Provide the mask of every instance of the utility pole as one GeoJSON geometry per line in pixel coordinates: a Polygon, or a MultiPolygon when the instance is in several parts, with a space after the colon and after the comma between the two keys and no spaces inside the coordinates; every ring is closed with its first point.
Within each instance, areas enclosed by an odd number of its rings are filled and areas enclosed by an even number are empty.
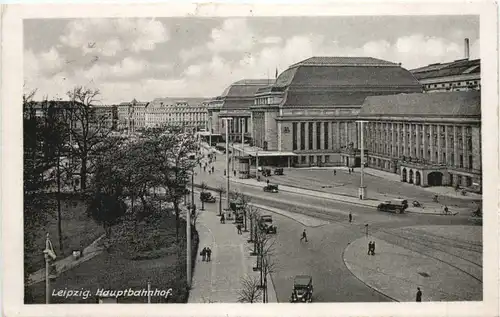
{"type": "MultiPolygon", "coordinates": [[[[190,288],[191,284],[191,259],[192,261],[191,254],[191,211],[189,207],[186,213],[186,225],[187,253],[186,267],[187,277],[187,284],[190,288]]],[[[192,169],[191,182],[191,191],[192,199],[191,208],[195,207],[194,206],[194,168],[192,169]]]]}
{"type": "Polygon", "coordinates": [[[209,137],[209,148],[211,148],[212,144],[211,140],[212,142],[212,116],[210,116],[209,119],[209,134],[210,132],[209,137]]]}
{"type": "Polygon", "coordinates": [[[225,121],[226,143],[226,210],[230,210],[230,206],[229,195],[230,187],[229,158],[229,135],[228,131],[229,131],[228,127],[229,123],[232,119],[233,118],[224,118],[221,120],[225,121]]]}
{"type": "Polygon", "coordinates": [[[244,128],[245,118],[242,118],[241,123],[241,137],[242,143],[241,141],[242,146],[241,151],[241,156],[245,155],[244,154],[244,131],[245,133],[244,128]]]}
{"type": "Polygon", "coordinates": [[[357,121],[360,125],[361,135],[360,146],[361,144],[361,160],[360,158],[361,166],[361,177],[359,191],[359,199],[362,200],[366,199],[366,186],[364,186],[364,167],[365,163],[364,146],[364,130],[363,123],[366,121],[357,121]]]}
{"type": "Polygon", "coordinates": [[[61,201],[61,183],[60,162],[60,149],[58,146],[57,163],[57,186],[58,190],[57,191],[57,203],[58,221],[58,225],[59,245],[59,249],[62,254],[63,252],[63,241],[62,232],[61,201]]]}

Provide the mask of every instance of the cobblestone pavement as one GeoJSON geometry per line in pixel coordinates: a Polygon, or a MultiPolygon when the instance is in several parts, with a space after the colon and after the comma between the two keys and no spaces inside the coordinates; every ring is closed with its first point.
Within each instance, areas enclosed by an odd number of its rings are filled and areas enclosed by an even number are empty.
{"type": "MultiPolygon", "coordinates": [[[[239,296],[238,292],[242,289],[241,279],[247,276],[259,277],[259,272],[254,272],[253,269],[256,259],[254,256],[250,256],[250,249],[251,245],[247,241],[249,237],[249,232],[239,235],[237,232],[236,226],[228,219],[225,224],[221,224],[218,215],[218,203],[214,204],[205,204],[205,210],[200,212],[197,222],[197,228],[200,240],[198,253],[204,248],[209,246],[212,250],[212,261],[208,262],[202,261],[202,256],[198,254],[195,268],[193,273],[192,288],[190,292],[188,303],[237,303],[239,296]]],[[[271,303],[277,301],[272,280],[268,282],[269,288],[268,301],[271,303]]],[[[197,206],[201,206],[200,200],[196,199],[195,202],[197,206]]]]}
{"type": "Polygon", "coordinates": [[[348,246],[344,252],[344,261],[351,272],[359,279],[374,289],[398,301],[415,301],[417,287],[421,287],[423,294],[423,301],[447,301],[482,300],[482,266],[481,227],[473,226],[422,226],[420,227],[409,227],[387,230],[375,233],[375,235],[357,239],[348,246]],[[376,251],[374,256],[367,255],[367,245],[369,241],[376,241],[376,251]]]}

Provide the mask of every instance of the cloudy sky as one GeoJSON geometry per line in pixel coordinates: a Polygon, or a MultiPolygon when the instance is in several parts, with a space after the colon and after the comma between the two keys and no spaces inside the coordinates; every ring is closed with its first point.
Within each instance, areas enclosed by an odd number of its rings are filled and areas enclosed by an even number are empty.
{"type": "Polygon", "coordinates": [[[241,79],[274,78],[276,69],[283,71],[290,65],[312,56],[369,56],[402,63],[403,67],[410,69],[432,63],[456,60],[464,56],[464,38],[470,38],[471,48],[471,58],[479,58],[479,18],[475,16],[388,17],[286,17],[210,18],[92,19],[50,19],[24,20],[24,73],[26,90],[38,89],[37,97],[66,98],[66,92],[77,84],[100,89],[102,103],[109,104],[136,99],[146,101],[159,97],[212,97],[218,95],[231,83],[241,79]]]}

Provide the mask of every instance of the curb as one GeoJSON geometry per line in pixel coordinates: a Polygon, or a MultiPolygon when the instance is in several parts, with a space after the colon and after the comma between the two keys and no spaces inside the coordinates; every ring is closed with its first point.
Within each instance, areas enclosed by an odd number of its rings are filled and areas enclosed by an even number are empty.
{"type": "Polygon", "coordinates": [[[399,303],[401,301],[399,301],[392,297],[386,294],[374,287],[366,283],[353,273],[346,262],[345,257],[345,252],[348,247],[350,247],[351,243],[363,238],[359,238],[357,239],[352,241],[348,243],[348,244],[344,249],[342,252],[342,261],[351,274],[353,276],[362,283],[369,288],[380,294],[385,297],[395,302],[399,303]]]}
{"type": "MultiPolygon", "coordinates": [[[[368,207],[374,207],[374,206],[357,202],[353,202],[340,199],[338,199],[330,197],[326,198],[327,197],[321,197],[320,195],[316,194],[309,193],[305,192],[307,193],[302,193],[302,194],[307,196],[325,199],[341,202],[348,204],[358,205],[368,207]]],[[[232,181],[237,183],[255,187],[259,187],[258,185],[243,183],[245,182],[234,181],[232,181]]],[[[305,189],[303,188],[286,185],[281,185],[284,186],[299,189],[311,191],[312,190],[305,189]]],[[[286,192],[298,194],[292,190],[289,190],[285,188],[286,189],[279,189],[286,192]]],[[[315,192],[327,194],[328,195],[329,193],[318,191],[315,192]]],[[[349,197],[354,197],[352,196],[342,195],[340,194],[334,194],[349,197]]],[[[373,201],[377,201],[379,200],[375,200],[373,201]]]]}

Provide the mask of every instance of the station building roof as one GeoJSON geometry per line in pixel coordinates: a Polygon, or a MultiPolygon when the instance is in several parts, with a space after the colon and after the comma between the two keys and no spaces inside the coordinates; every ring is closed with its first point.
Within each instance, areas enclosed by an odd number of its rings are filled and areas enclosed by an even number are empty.
{"type": "Polygon", "coordinates": [[[279,75],[272,87],[263,89],[259,92],[282,90],[286,91],[283,106],[298,106],[302,107],[312,105],[361,105],[367,96],[384,94],[413,93],[422,91],[422,86],[412,74],[398,64],[383,60],[367,57],[313,57],[292,65],[279,75]]]}
{"type": "Polygon", "coordinates": [[[471,60],[467,59],[462,59],[451,62],[445,63],[438,63],[432,64],[422,67],[411,70],[413,74],[418,80],[434,78],[453,76],[467,75],[474,74],[480,74],[480,59],[471,60]]]}
{"type": "Polygon", "coordinates": [[[241,110],[250,109],[251,106],[253,106],[255,93],[261,88],[271,85],[274,81],[274,79],[243,79],[232,84],[226,88],[223,92],[217,99],[223,101],[221,110],[241,110]]]}
{"type": "Polygon", "coordinates": [[[455,91],[453,92],[446,92],[424,93],[403,94],[384,96],[372,96],[366,98],[359,114],[360,117],[394,116],[431,117],[475,117],[480,118],[481,114],[481,105],[480,92],[476,91],[455,91]]]}

